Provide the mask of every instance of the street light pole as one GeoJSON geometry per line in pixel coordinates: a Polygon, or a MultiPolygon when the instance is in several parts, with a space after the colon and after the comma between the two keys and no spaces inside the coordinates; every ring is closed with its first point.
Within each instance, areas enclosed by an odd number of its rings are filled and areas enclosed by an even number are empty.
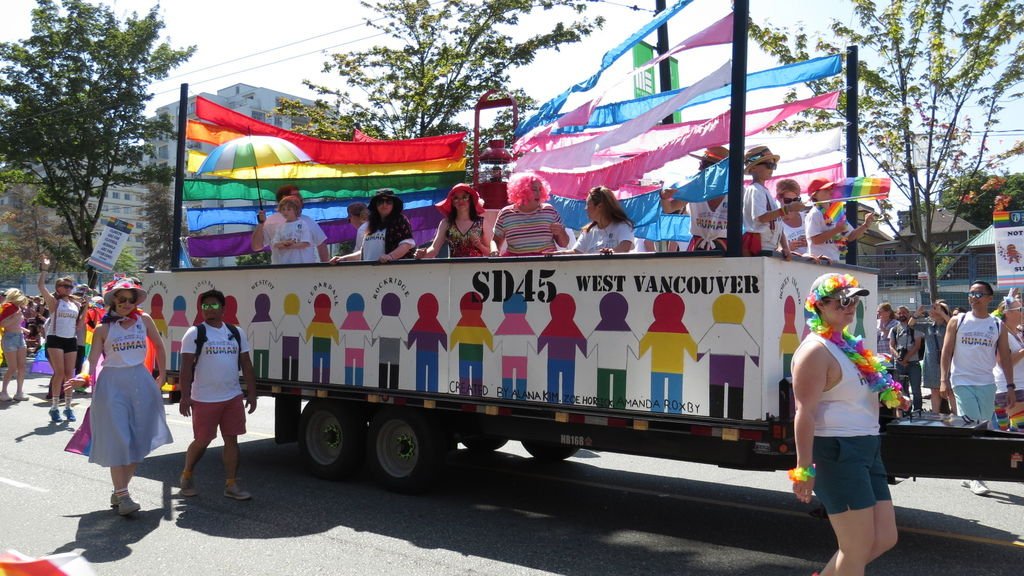
{"type": "MultiPolygon", "coordinates": [[[[670,60],[667,58],[659,62],[659,80],[660,92],[664,93],[672,90],[670,60]]],[[[659,55],[663,55],[667,53],[669,49],[669,41],[667,21],[657,28],[657,42],[656,49],[659,55]]],[[[667,9],[666,0],[656,0],[656,5],[655,14],[662,12],[667,9]]],[[[670,114],[660,122],[664,125],[673,124],[673,118],[670,114]]]]}

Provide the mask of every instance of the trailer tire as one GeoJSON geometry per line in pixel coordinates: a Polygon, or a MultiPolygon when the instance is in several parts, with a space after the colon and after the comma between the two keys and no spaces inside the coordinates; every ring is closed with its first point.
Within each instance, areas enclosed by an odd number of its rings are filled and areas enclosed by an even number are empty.
{"type": "Polygon", "coordinates": [[[535,460],[543,462],[555,462],[562,461],[571,457],[579,450],[578,447],[523,441],[522,443],[524,448],[535,460]]]}
{"type": "Polygon", "coordinates": [[[350,477],[359,470],[365,459],[365,444],[367,421],[361,411],[354,407],[338,401],[326,400],[312,400],[307,404],[300,417],[298,442],[301,455],[307,470],[317,477],[332,480],[340,480],[350,477]]]}
{"type": "Polygon", "coordinates": [[[490,453],[496,451],[506,445],[508,440],[504,438],[485,436],[473,436],[460,439],[460,441],[470,452],[478,454],[490,453]]]}
{"type": "Polygon", "coordinates": [[[418,494],[429,490],[437,479],[444,462],[447,444],[446,436],[434,419],[419,411],[405,408],[388,407],[375,414],[370,424],[367,447],[371,455],[371,464],[375,477],[387,489],[394,492],[409,494],[418,494]]]}

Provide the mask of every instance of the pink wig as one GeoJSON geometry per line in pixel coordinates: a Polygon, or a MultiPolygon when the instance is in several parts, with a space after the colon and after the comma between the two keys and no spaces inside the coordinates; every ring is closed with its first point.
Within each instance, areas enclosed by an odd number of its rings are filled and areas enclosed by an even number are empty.
{"type": "Polygon", "coordinates": [[[534,193],[532,187],[533,182],[539,182],[541,186],[540,199],[541,202],[546,202],[550,196],[550,186],[542,177],[535,173],[531,172],[514,173],[510,179],[507,188],[507,196],[509,203],[516,205],[521,205],[526,201],[532,198],[534,193]]]}

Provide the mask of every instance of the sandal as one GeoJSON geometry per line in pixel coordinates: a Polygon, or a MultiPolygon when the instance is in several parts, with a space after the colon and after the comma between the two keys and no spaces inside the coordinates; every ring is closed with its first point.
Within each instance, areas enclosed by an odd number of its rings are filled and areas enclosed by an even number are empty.
{"type": "Polygon", "coordinates": [[[19,394],[14,396],[13,399],[15,402],[19,402],[28,401],[29,397],[23,394],[19,394]]]}

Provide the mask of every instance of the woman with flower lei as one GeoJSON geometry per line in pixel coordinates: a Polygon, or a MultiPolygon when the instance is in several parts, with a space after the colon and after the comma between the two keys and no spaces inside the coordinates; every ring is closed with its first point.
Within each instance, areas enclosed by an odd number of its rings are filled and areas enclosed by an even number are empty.
{"type": "Polygon", "coordinates": [[[825,575],[863,574],[866,565],[896,544],[897,534],[894,509],[887,483],[887,475],[881,459],[878,419],[880,403],[892,408],[907,405],[901,389],[859,337],[852,336],[846,328],[854,321],[860,297],[870,294],[850,275],[832,273],[820,276],[812,285],[804,306],[812,315],[808,322],[811,332],[803,341],[793,357],[793,384],[797,409],[795,424],[797,467],[789,472],[797,499],[810,503],[813,490],[824,504],[840,547],[820,574],[825,575]]]}

